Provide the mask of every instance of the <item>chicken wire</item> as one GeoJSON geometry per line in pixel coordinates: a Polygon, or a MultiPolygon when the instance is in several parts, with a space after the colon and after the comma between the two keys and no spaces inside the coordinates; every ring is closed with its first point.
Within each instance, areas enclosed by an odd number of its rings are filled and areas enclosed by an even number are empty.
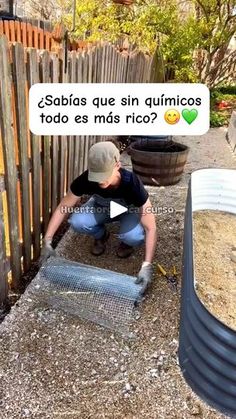
{"type": "Polygon", "coordinates": [[[130,328],[134,315],[134,309],[135,305],[141,298],[140,290],[141,286],[134,283],[135,277],[71,261],[57,257],[51,257],[39,271],[40,278],[44,282],[43,290],[43,294],[49,304],[55,308],[59,308],[66,312],[98,324],[126,335],[130,335],[130,328]]]}

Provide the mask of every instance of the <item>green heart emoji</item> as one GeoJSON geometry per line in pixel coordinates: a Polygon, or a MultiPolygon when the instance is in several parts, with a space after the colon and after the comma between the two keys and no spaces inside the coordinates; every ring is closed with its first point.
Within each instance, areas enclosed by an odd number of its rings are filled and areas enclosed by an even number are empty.
{"type": "Polygon", "coordinates": [[[196,119],[198,115],[198,111],[196,109],[188,110],[190,109],[185,109],[182,111],[182,115],[185,121],[189,124],[190,124],[196,119]]]}

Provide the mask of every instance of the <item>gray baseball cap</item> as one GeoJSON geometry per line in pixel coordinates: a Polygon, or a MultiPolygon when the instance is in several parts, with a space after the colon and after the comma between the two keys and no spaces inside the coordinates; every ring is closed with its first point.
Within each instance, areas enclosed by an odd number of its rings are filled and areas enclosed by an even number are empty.
{"type": "Polygon", "coordinates": [[[88,180],[95,182],[102,182],[108,179],[111,175],[116,164],[120,159],[120,154],[118,148],[110,141],[102,141],[91,146],[89,150],[88,159],[88,180]]]}

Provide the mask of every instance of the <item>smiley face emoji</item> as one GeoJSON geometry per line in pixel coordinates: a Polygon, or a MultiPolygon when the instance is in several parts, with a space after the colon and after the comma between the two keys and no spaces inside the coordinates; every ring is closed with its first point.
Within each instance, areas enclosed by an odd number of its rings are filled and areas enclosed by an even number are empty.
{"type": "Polygon", "coordinates": [[[173,125],[179,122],[180,118],[180,113],[175,109],[170,109],[166,111],[164,115],[164,118],[167,123],[173,125]]]}

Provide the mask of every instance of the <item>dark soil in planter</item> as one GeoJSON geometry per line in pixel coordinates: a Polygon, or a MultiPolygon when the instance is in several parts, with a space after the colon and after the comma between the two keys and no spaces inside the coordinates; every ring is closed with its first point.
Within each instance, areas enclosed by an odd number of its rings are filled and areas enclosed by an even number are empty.
{"type": "Polygon", "coordinates": [[[170,153],[175,153],[180,152],[185,150],[186,148],[184,145],[172,142],[165,145],[151,145],[147,147],[143,146],[140,144],[134,144],[133,147],[134,148],[139,151],[147,152],[170,153]]]}

